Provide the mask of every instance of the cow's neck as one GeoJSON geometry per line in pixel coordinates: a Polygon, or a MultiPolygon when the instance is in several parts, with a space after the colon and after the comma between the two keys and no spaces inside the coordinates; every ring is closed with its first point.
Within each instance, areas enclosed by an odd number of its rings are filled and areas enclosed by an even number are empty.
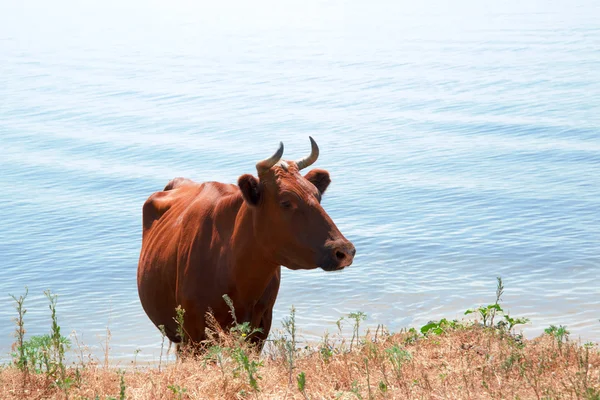
{"type": "Polygon", "coordinates": [[[253,220],[253,212],[244,202],[240,209],[236,223],[236,227],[232,239],[233,258],[230,267],[230,275],[236,284],[235,291],[235,296],[239,303],[247,305],[254,305],[263,295],[269,283],[279,269],[279,264],[271,257],[267,253],[264,249],[265,247],[257,243],[254,233],[253,220]]]}

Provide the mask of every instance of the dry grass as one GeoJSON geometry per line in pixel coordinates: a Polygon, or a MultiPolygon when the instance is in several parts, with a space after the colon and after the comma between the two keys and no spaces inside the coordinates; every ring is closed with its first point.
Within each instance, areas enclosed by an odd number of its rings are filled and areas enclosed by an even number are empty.
{"type": "Polygon", "coordinates": [[[337,399],[600,399],[600,354],[596,346],[561,341],[548,334],[533,340],[519,339],[498,328],[484,328],[476,324],[463,325],[459,324],[438,335],[423,336],[414,331],[392,334],[380,331],[356,339],[351,351],[348,342],[340,341],[335,345],[326,342],[293,352],[294,359],[290,364],[289,336],[272,341],[260,356],[251,351],[243,339],[245,334],[229,335],[217,330],[208,352],[201,356],[184,358],[163,368],[137,368],[123,372],[90,363],[78,364],[79,378],[74,366],[66,370],[72,382],[67,390],[57,388],[44,374],[25,374],[13,365],[0,368],[0,398],[5,399],[122,399],[337,399]],[[253,389],[248,371],[253,365],[256,369],[254,376],[258,390],[253,389]],[[299,373],[304,373],[306,383],[303,391],[299,390],[298,379],[299,373]],[[243,355],[248,356],[246,365],[243,355]]]}

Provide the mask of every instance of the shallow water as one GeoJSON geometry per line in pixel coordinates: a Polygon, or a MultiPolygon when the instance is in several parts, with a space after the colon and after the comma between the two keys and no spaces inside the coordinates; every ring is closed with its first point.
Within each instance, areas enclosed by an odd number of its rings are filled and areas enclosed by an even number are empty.
{"type": "Polygon", "coordinates": [[[286,158],[295,159],[309,153],[308,134],[316,138],[322,150],[317,166],[329,170],[334,180],[322,203],[341,230],[358,247],[354,265],[342,273],[285,270],[275,312],[275,328],[294,304],[305,339],[336,329],[334,321],[347,312],[364,310],[370,324],[384,323],[394,330],[441,318],[460,318],[467,308],[494,300],[495,276],[502,276],[506,286],[503,305],[514,315],[532,319],[523,331],[533,337],[550,324],[566,324],[574,336],[599,342],[600,194],[600,9],[595,1],[543,3],[517,1],[486,5],[475,2],[409,4],[401,1],[373,4],[309,1],[280,3],[264,1],[199,5],[194,2],[125,2],[27,2],[0,5],[0,175],[2,214],[0,232],[0,359],[11,351],[14,310],[8,293],[19,294],[29,286],[26,320],[28,335],[46,332],[51,324],[43,291],[48,288],[59,294],[58,315],[64,334],[76,330],[98,353],[107,325],[112,332],[111,351],[113,359],[131,359],[136,348],[143,349],[137,360],[157,360],[161,338],[140,307],[135,280],[141,239],[141,204],[174,176],[233,182],[243,173],[252,173],[256,161],[272,153],[281,139],[286,145],[286,158]]]}

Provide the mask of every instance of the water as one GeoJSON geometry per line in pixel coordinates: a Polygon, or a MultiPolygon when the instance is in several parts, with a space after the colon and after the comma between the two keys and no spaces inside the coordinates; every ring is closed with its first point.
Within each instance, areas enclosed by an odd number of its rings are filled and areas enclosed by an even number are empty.
{"type": "Polygon", "coordinates": [[[157,360],[161,338],[138,304],[136,270],[141,240],[141,206],[146,198],[176,176],[233,182],[243,173],[254,173],[254,162],[271,154],[282,139],[289,160],[309,154],[308,134],[314,136],[322,149],[317,166],[329,170],[333,180],[323,205],[358,250],[353,267],[341,273],[285,270],[275,312],[275,328],[294,304],[305,339],[310,340],[327,329],[334,332],[337,317],[356,310],[367,312],[370,324],[384,323],[394,330],[444,317],[459,319],[466,308],[493,301],[496,275],[505,278],[504,306],[514,315],[532,319],[524,332],[532,338],[550,324],[566,324],[576,338],[600,341],[600,292],[599,279],[600,207],[600,10],[596,2],[471,2],[380,3],[340,2],[226,2],[219,5],[193,2],[145,2],[132,0],[115,2],[35,1],[0,5],[0,175],[2,214],[0,225],[0,359],[9,356],[15,314],[9,294],[19,294],[28,286],[26,326],[29,335],[49,330],[49,314],[42,290],[50,289],[59,294],[58,315],[65,334],[75,329],[98,354],[108,325],[112,333],[111,354],[114,361],[131,359],[136,348],[143,349],[137,360],[157,360]]]}

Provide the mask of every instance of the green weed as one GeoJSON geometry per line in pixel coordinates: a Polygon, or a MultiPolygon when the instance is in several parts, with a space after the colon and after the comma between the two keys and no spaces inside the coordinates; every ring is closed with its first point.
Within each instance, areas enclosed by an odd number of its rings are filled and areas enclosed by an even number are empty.
{"type": "Polygon", "coordinates": [[[176,396],[178,400],[180,400],[184,397],[182,396],[187,392],[187,388],[183,388],[179,385],[168,385],[167,388],[172,391],[175,396],[176,396]]]}
{"type": "Polygon", "coordinates": [[[449,321],[444,318],[438,321],[431,321],[425,325],[421,327],[420,331],[424,335],[432,334],[439,335],[446,333],[449,329],[453,329],[457,328],[460,324],[457,320],[449,321]]]}
{"type": "Polygon", "coordinates": [[[57,295],[52,294],[50,290],[46,290],[44,293],[49,301],[49,308],[51,312],[51,329],[50,340],[51,344],[50,353],[51,362],[49,365],[50,369],[49,376],[53,376],[55,385],[64,391],[67,399],[68,399],[68,390],[73,382],[72,379],[67,376],[65,362],[65,351],[69,348],[70,342],[67,338],[63,337],[60,332],[61,330],[60,326],[58,322],[56,313],[57,295]]]}
{"type": "Polygon", "coordinates": [[[184,320],[185,310],[180,306],[182,305],[178,305],[175,310],[176,312],[176,317],[174,317],[174,319],[177,325],[176,332],[176,333],[179,338],[182,345],[185,343],[186,339],[185,331],[184,326],[184,320]]]}
{"type": "Polygon", "coordinates": [[[386,383],[382,381],[380,381],[378,385],[378,387],[381,393],[383,394],[387,393],[388,389],[388,387],[386,383]]]}
{"type": "Polygon", "coordinates": [[[560,352],[562,352],[562,348],[563,344],[567,342],[569,337],[570,332],[566,328],[566,326],[559,325],[558,327],[554,325],[549,325],[551,326],[543,331],[554,338],[560,352]]]}
{"type": "Polygon", "coordinates": [[[359,386],[358,381],[354,380],[351,385],[351,387],[350,392],[356,396],[359,400],[362,400],[363,398],[361,394],[360,395],[360,390],[359,386]]]}
{"type": "MultiPolygon", "coordinates": [[[[360,345],[359,341],[360,337],[359,333],[360,325],[361,321],[365,321],[368,315],[363,312],[360,311],[356,312],[352,312],[345,316],[339,318],[336,322],[340,336],[342,333],[342,324],[346,319],[353,320],[352,329],[352,337],[350,341],[350,351],[352,351],[353,343],[356,342],[356,346],[360,345]]],[[[340,347],[343,347],[344,341],[343,339],[340,347]]]]}
{"type": "Polygon", "coordinates": [[[482,306],[472,309],[467,310],[464,314],[466,315],[476,313],[481,317],[482,321],[484,327],[489,327],[493,326],[493,322],[495,317],[497,313],[502,313],[503,309],[499,305],[504,289],[503,283],[501,278],[497,276],[496,302],[492,304],[486,306],[482,306]]]}
{"type": "MultiPolygon", "coordinates": [[[[255,392],[260,391],[258,381],[262,378],[258,372],[259,368],[263,365],[262,361],[256,361],[249,356],[249,344],[248,339],[254,334],[262,331],[261,329],[252,327],[249,322],[239,323],[237,319],[234,306],[230,297],[225,294],[222,297],[230,309],[230,313],[233,320],[233,324],[228,331],[234,339],[233,347],[226,349],[237,365],[233,371],[234,376],[239,376],[242,371],[244,372],[250,385],[255,392]]],[[[222,357],[222,348],[213,346],[213,353],[217,358],[222,357]]],[[[221,359],[221,367],[223,367],[222,358],[221,359]]]]}
{"type": "Polygon", "coordinates": [[[501,297],[504,292],[504,286],[501,277],[497,277],[496,299],[494,303],[485,306],[481,306],[466,310],[464,314],[466,315],[473,314],[477,314],[480,318],[484,328],[496,328],[507,333],[511,333],[515,326],[521,324],[525,324],[529,322],[529,319],[525,318],[513,318],[499,305],[502,300],[501,297]],[[504,318],[500,321],[494,327],[494,319],[500,315],[504,318]]]}
{"type": "Polygon", "coordinates": [[[250,337],[256,333],[262,332],[262,329],[258,328],[253,328],[250,324],[250,322],[246,322],[240,323],[237,320],[234,306],[232,301],[230,297],[225,293],[222,297],[230,309],[230,313],[233,320],[233,324],[230,329],[230,332],[242,342],[247,341],[250,337]]]}
{"type": "Polygon", "coordinates": [[[118,372],[120,379],[120,389],[119,400],[124,400],[126,399],[125,394],[126,390],[126,386],[124,377],[125,373],[124,371],[120,371],[118,372]]]}
{"type": "Polygon", "coordinates": [[[304,372],[300,372],[296,377],[297,385],[299,391],[303,396],[306,400],[308,400],[308,397],[306,393],[306,376],[304,372]]]}
{"type": "Polygon", "coordinates": [[[392,366],[392,369],[399,383],[403,377],[402,372],[402,368],[404,364],[412,359],[411,355],[408,351],[401,348],[397,345],[394,346],[385,350],[388,356],[388,358],[392,366]]]}
{"type": "Polygon", "coordinates": [[[27,311],[24,307],[24,302],[28,294],[28,288],[25,286],[25,294],[18,297],[10,295],[16,303],[15,308],[18,314],[14,321],[16,325],[15,334],[16,340],[17,338],[16,347],[17,353],[15,363],[20,370],[26,373],[28,372],[26,350],[24,346],[24,338],[25,334],[24,321],[24,316],[27,311]]]}
{"type": "Polygon", "coordinates": [[[233,359],[238,363],[238,367],[233,371],[238,374],[241,369],[246,373],[248,381],[250,385],[255,391],[259,392],[258,380],[263,379],[258,373],[258,368],[263,365],[262,361],[250,360],[246,351],[240,347],[238,347],[233,349],[232,354],[233,359]]]}
{"type": "Polygon", "coordinates": [[[290,316],[283,320],[282,324],[286,333],[289,335],[290,339],[288,340],[284,337],[283,339],[284,355],[287,362],[289,374],[289,385],[293,384],[292,383],[293,370],[296,368],[294,362],[297,349],[296,334],[295,307],[294,309],[293,305],[290,311],[290,316]]]}
{"type": "Polygon", "coordinates": [[[323,338],[319,347],[319,352],[322,358],[327,364],[333,355],[334,346],[333,345],[329,343],[329,333],[326,332],[323,337],[323,338]]]}

